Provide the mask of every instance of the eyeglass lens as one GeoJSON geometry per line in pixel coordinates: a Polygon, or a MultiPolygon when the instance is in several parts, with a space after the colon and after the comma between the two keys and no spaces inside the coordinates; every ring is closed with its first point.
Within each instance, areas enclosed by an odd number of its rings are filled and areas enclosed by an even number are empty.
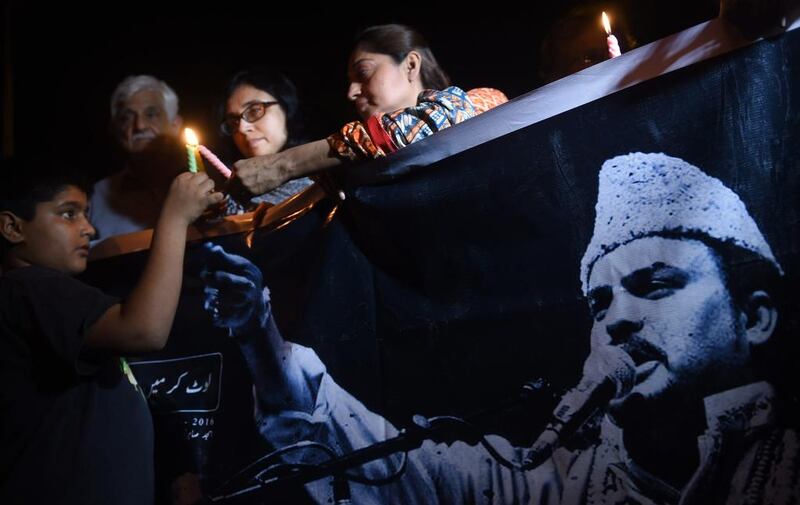
{"type": "Polygon", "coordinates": [[[252,123],[261,119],[265,114],[268,107],[279,103],[275,101],[269,102],[256,102],[246,107],[239,117],[229,117],[223,122],[222,127],[223,132],[229,135],[233,134],[238,129],[241,118],[250,123],[252,123]]]}

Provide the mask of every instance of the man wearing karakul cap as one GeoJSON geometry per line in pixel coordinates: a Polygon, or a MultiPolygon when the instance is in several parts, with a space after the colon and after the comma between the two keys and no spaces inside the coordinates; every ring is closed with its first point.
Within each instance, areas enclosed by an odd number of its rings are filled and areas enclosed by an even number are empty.
{"type": "Polygon", "coordinates": [[[661,154],[632,153],[605,161],[600,174],[594,234],[581,263],[581,277],[585,295],[588,270],[604,254],[637,238],[652,235],[703,235],[721,242],[730,242],[742,248],[753,252],[782,272],[769,246],[738,196],[716,179],[709,176],[685,161],[661,154]]]}
{"type": "Polygon", "coordinates": [[[581,282],[593,315],[592,347],[618,346],[631,356],[636,366],[633,391],[611,403],[607,417],[612,421],[601,445],[609,445],[611,427],[617,430],[621,462],[595,471],[604,483],[602,503],[616,503],[625,496],[648,504],[638,493],[653,497],[661,492],[666,503],[795,503],[798,499],[798,433],[777,428],[778,404],[774,388],[756,372],[753,352],[768,345],[776,331],[778,313],[773,297],[783,272],[761,232],[738,196],[716,179],[683,160],[660,154],[635,153],[606,160],[600,173],[594,233],[581,263],[581,282]],[[737,268],[747,264],[747,273],[737,268]]]}
{"type": "MultiPolygon", "coordinates": [[[[773,292],[784,274],[766,241],[736,193],[685,161],[660,154],[635,153],[606,160],[601,171],[594,233],[581,264],[581,281],[594,321],[591,336],[592,352],[583,373],[608,349],[617,348],[632,361],[632,388],[611,402],[601,422],[600,434],[594,443],[580,449],[558,448],[547,461],[532,470],[508,469],[480,445],[427,443],[409,454],[401,477],[383,486],[351,484],[354,503],[453,504],[457,503],[528,504],[791,504],[800,502],[800,442],[796,431],[781,424],[781,403],[774,387],[756,368],[754,352],[775,340],[778,316],[773,292]]],[[[395,436],[398,432],[387,420],[369,410],[332,380],[313,350],[283,341],[269,316],[268,296],[251,317],[261,320],[262,338],[274,349],[272,360],[251,356],[252,371],[266,383],[285,385],[282,391],[256,392],[261,433],[276,448],[311,439],[345,453],[395,436]]],[[[358,469],[373,479],[393,474],[402,463],[399,455],[358,469]]],[[[529,452],[499,437],[488,437],[498,452],[519,466],[529,452]]],[[[307,488],[320,504],[332,500],[330,482],[319,481],[307,488]]]]}

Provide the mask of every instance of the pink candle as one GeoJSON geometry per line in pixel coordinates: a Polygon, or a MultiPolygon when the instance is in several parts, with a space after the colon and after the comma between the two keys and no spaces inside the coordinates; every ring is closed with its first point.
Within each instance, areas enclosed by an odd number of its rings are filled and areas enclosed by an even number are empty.
{"type": "Polygon", "coordinates": [[[613,58],[617,57],[621,55],[621,51],[616,37],[611,33],[607,38],[608,52],[609,58],[613,58]]]}
{"type": "Polygon", "coordinates": [[[225,178],[231,178],[232,171],[212,152],[206,147],[202,145],[198,145],[198,150],[202,156],[208,160],[225,178]]]}
{"type": "Polygon", "coordinates": [[[617,38],[612,34],[609,19],[605,12],[602,12],[602,23],[607,35],[607,40],[608,54],[609,58],[613,58],[617,57],[621,55],[621,51],[618,42],[617,38]]]}

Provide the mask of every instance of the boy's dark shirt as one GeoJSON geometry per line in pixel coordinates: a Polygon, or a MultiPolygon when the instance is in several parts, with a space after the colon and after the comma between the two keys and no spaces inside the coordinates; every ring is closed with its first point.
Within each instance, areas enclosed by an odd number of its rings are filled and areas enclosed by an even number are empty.
{"type": "Polygon", "coordinates": [[[61,272],[37,266],[13,269],[0,277],[0,503],[119,504],[147,504],[153,502],[153,441],[152,422],[144,397],[122,371],[120,358],[113,356],[90,356],[82,346],[87,330],[117,300],[61,272]]]}

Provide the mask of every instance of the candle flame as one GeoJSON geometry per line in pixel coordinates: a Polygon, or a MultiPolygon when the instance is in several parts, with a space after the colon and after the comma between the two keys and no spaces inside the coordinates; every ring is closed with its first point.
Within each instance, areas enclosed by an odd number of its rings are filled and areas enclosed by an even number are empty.
{"type": "Polygon", "coordinates": [[[192,129],[188,127],[184,129],[184,136],[186,143],[193,146],[197,146],[199,143],[198,137],[192,129]]]}
{"type": "Polygon", "coordinates": [[[604,28],[607,35],[611,35],[611,31],[610,22],[609,18],[605,12],[603,10],[602,15],[602,24],[604,28]]]}

